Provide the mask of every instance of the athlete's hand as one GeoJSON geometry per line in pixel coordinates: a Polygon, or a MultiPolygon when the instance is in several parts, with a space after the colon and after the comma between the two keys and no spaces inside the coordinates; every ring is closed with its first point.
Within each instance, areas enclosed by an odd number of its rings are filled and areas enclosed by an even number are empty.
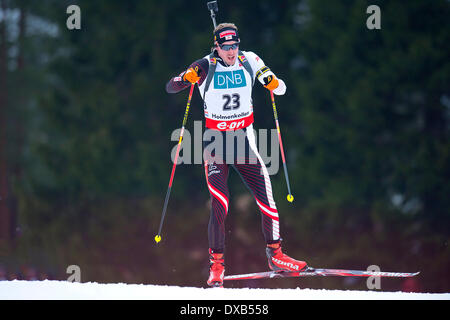
{"type": "MultiPolygon", "coordinates": [[[[192,84],[197,83],[200,79],[200,77],[195,69],[191,67],[191,68],[188,69],[183,76],[183,80],[192,84]]],[[[198,67],[195,68],[198,70],[198,67]]]]}
{"type": "Polygon", "coordinates": [[[278,88],[279,84],[279,82],[277,78],[273,75],[269,75],[263,79],[264,81],[264,87],[269,90],[272,91],[277,88],[278,88]]]}

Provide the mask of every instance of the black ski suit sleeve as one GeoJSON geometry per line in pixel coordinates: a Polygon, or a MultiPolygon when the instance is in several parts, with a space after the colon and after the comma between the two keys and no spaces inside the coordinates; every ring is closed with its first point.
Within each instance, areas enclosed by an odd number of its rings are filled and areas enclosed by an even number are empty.
{"type": "MultiPolygon", "coordinates": [[[[166,85],[166,89],[167,93],[177,93],[185,89],[190,86],[189,82],[183,80],[183,77],[186,71],[184,71],[179,75],[170,79],[166,85]]],[[[208,73],[209,67],[209,63],[207,59],[203,58],[196,61],[189,66],[186,70],[190,68],[194,68],[198,67],[198,75],[200,76],[200,80],[198,81],[198,85],[201,85],[206,78],[208,73]]]]}

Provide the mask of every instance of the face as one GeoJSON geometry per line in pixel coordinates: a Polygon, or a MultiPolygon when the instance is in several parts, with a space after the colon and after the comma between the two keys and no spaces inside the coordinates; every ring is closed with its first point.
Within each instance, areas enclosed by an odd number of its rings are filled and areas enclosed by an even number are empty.
{"type": "MultiPolygon", "coordinates": [[[[215,45],[219,56],[220,57],[229,65],[233,65],[235,63],[238,53],[239,48],[237,46],[235,49],[223,50],[226,48],[222,49],[219,45],[215,45]]],[[[222,44],[223,45],[227,45],[238,44],[234,41],[227,41],[222,44]]]]}

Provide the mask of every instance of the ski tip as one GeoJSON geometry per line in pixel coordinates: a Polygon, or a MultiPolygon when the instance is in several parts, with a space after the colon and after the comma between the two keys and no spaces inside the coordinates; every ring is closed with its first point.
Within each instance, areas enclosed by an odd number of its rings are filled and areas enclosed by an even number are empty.
{"type": "Polygon", "coordinates": [[[161,236],[160,235],[156,235],[154,239],[156,243],[159,243],[161,240],[161,236]]]}

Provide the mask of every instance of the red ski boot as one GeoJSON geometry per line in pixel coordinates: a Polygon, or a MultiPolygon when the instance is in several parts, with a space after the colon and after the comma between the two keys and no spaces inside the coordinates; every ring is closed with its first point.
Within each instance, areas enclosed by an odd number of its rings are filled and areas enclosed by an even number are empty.
{"type": "Polygon", "coordinates": [[[299,261],[292,258],[283,253],[281,249],[281,241],[273,244],[268,244],[266,250],[266,254],[268,259],[269,267],[271,270],[279,272],[282,271],[288,271],[290,272],[301,271],[307,268],[307,263],[303,261],[299,261]]]}
{"type": "Polygon", "coordinates": [[[225,269],[224,266],[224,254],[222,253],[211,253],[211,249],[210,251],[210,266],[209,270],[210,274],[208,280],[207,279],[207,284],[212,287],[223,287],[223,281],[225,269]]]}

